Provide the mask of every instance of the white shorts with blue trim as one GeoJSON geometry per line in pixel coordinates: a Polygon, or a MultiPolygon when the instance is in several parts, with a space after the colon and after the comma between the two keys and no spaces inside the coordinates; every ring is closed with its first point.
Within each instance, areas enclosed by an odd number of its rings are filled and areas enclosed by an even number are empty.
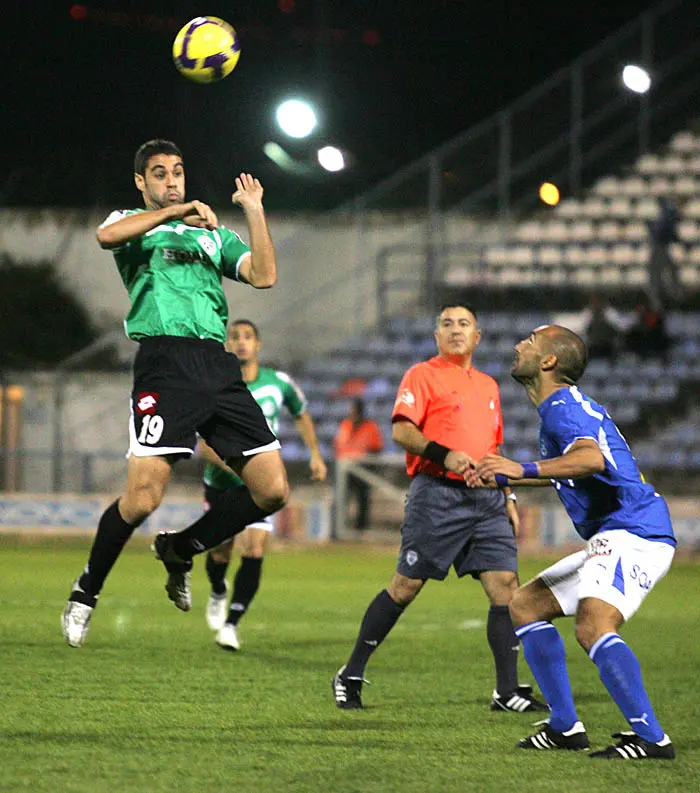
{"type": "Polygon", "coordinates": [[[648,540],[623,530],[614,530],[600,533],[588,541],[586,549],[567,556],[544,571],[538,576],[552,592],[566,616],[572,616],[576,613],[579,601],[585,598],[596,598],[612,605],[628,620],[638,609],[655,584],[665,576],[669,569],[676,549],[667,543],[648,540]]]}

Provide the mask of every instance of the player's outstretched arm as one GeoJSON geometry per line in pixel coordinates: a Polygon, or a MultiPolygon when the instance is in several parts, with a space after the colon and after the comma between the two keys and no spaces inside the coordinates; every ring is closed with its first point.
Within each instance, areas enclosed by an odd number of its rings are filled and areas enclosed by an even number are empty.
{"type": "Polygon", "coordinates": [[[235,180],[237,189],[232,196],[232,201],[243,209],[248,224],[251,254],[242,260],[239,269],[239,278],[256,288],[263,289],[273,287],[277,280],[277,268],[275,252],[262,201],[263,189],[259,181],[251,175],[243,173],[235,180]]]}
{"type": "Polygon", "coordinates": [[[511,486],[538,485],[554,480],[583,478],[605,471],[605,460],[599,446],[594,440],[586,438],[577,440],[566,453],[558,457],[522,464],[497,455],[488,455],[477,463],[474,476],[485,481],[494,481],[498,484],[511,486]]]}
{"type": "Polygon", "coordinates": [[[143,211],[127,215],[120,219],[102,226],[97,231],[97,239],[101,248],[110,249],[122,246],[130,241],[143,235],[159,225],[174,220],[181,219],[187,224],[195,227],[212,229],[217,227],[218,221],[216,216],[209,206],[200,201],[195,200],[181,204],[175,204],[163,208],[143,211]]]}

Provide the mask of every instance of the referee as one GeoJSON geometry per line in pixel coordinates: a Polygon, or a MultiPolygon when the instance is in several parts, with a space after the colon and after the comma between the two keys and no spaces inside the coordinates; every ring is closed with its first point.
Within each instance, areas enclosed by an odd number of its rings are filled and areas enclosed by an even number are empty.
{"type": "Polygon", "coordinates": [[[249,173],[238,176],[232,199],[245,213],[251,245],[247,246],[235,232],[220,226],[212,208],[198,200],[185,202],[185,171],[181,153],[173,142],[157,139],[142,144],[135,156],[134,179],[146,208],[114,211],[96,231],[100,247],[111,250],[132,304],[124,326],[128,336],[140,345],[135,361],[130,410],[127,484],[123,493],[101,516],[86,567],[75,582],[61,620],[64,638],[73,648],[82,646],[104,582],[132,533],[161,503],[174,462],[193,453],[199,434],[243,480],[247,487],[232,491],[193,525],[176,534],[160,533],[153,548],[167,569],[167,596],[183,611],[191,610],[190,575],[192,556],[216,545],[284,506],[289,494],[279,443],[242,379],[238,358],[224,349],[228,311],[222,283],[222,276],[258,288],[273,287],[277,278],[276,258],[262,203],[263,188],[249,173]]]}
{"type": "Polygon", "coordinates": [[[496,666],[496,687],[491,700],[491,710],[514,712],[545,711],[547,707],[532,697],[531,687],[517,684],[517,641],[507,608],[518,586],[516,540],[518,517],[513,494],[486,489],[470,490],[465,485],[465,473],[475,462],[502,444],[502,421],[499,389],[495,380],[472,367],[472,354],[480,339],[475,310],[466,304],[448,305],[438,315],[435,336],[439,355],[411,367],[402,379],[393,412],[393,439],[406,450],[407,472],[412,479],[407,498],[397,568],[388,588],[381,591],[367,608],[351,657],[332,679],[336,706],[345,709],[363,708],[361,693],[365,669],[370,657],[429,579],[444,580],[452,566],[459,577],[470,575],[479,580],[489,600],[487,636],[496,666]]]}

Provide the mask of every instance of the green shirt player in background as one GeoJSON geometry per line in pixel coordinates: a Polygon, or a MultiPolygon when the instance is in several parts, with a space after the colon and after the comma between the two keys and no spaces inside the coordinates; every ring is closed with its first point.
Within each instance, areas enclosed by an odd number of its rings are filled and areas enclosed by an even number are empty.
{"type": "Polygon", "coordinates": [[[259,181],[245,172],[236,178],[232,201],[244,211],[250,240],[250,248],[235,233],[220,226],[215,212],[200,200],[185,202],[185,172],[181,153],[173,142],[153,139],[140,147],[135,156],[134,179],[146,208],[113,212],[96,232],[100,247],[111,250],[132,304],[126,322],[127,335],[140,344],[134,363],[134,380],[130,409],[127,481],[124,493],[102,514],[86,566],[74,584],[62,618],[62,631],[70,646],[81,647],[105,580],[132,532],[160,505],[174,462],[193,453],[199,434],[241,477],[247,487],[229,491],[195,524],[177,533],[159,533],[154,542],[155,555],[166,565],[168,597],[183,611],[191,610],[190,575],[193,555],[216,546],[249,525],[279,510],[287,501],[289,489],[279,443],[243,381],[238,360],[224,348],[228,311],[221,282],[223,276],[259,289],[271,288],[277,280],[276,258],[262,203],[263,189],[259,181]]]}
{"type": "MultiPolygon", "coordinates": [[[[288,374],[259,365],[260,342],[259,330],[251,320],[237,319],[229,327],[226,349],[236,356],[241,366],[243,378],[255,400],[260,406],[273,432],[277,435],[283,405],[294,418],[298,432],[310,453],[309,466],[312,481],[324,481],[327,474],[326,465],[321,455],[312,418],[308,412],[304,395],[288,374]]],[[[233,591],[230,604],[227,609],[227,592],[226,575],[232,552],[234,541],[230,540],[209,551],[206,561],[206,568],[211,587],[206,616],[209,627],[217,631],[216,643],[226,650],[238,650],[240,645],[236,626],[250,605],[260,584],[263,559],[268,539],[274,528],[272,515],[251,524],[234,539],[241,556],[240,563],[234,579],[233,591]]],[[[207,462],[204,472],[205,497],[210,509],[214,507],[222,494],[231,489],[245,487],[244,483],[204,442],[199,447],[207,462]]]]}

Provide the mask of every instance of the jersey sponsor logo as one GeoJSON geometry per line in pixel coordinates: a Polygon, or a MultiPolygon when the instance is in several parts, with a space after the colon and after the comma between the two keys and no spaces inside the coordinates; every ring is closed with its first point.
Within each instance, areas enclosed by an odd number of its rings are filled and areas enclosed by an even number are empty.
{"type": "Polygon", "coordinates": [[[217,252],[217,246],[216,241],[205,235],[202,235],[197,238],[197,241],[209,257],[213,257],[217,252]]]}
{"type": "Polygon", "coordinates": [[[157,408],[159,394],[152,392],[140,392],[136,405],[136,410],[138,414],[154,414],[157,408]]]}
{"type": "Polygon", "coordinates": [[[415,396],[410,390],[405,388],[399,395],[396,401],[396,405],[405,404],[410,407],[415,406],[416,400],[415,396]]]}
{"type": "Polygon", "coordinates": [[[166,248],[162,248],[162,254],[165,261],[180,263],[208,262],[208,258],[200,251],[191,251],[166,248]]]}
{"type": "Polygon", "coordinates": [[[639,585],[643,590],[647,591],[651,589],[653,582],[648,574],[635,564],[632,567],[630,574],[630,579],[637,581],[639,585]]]}

